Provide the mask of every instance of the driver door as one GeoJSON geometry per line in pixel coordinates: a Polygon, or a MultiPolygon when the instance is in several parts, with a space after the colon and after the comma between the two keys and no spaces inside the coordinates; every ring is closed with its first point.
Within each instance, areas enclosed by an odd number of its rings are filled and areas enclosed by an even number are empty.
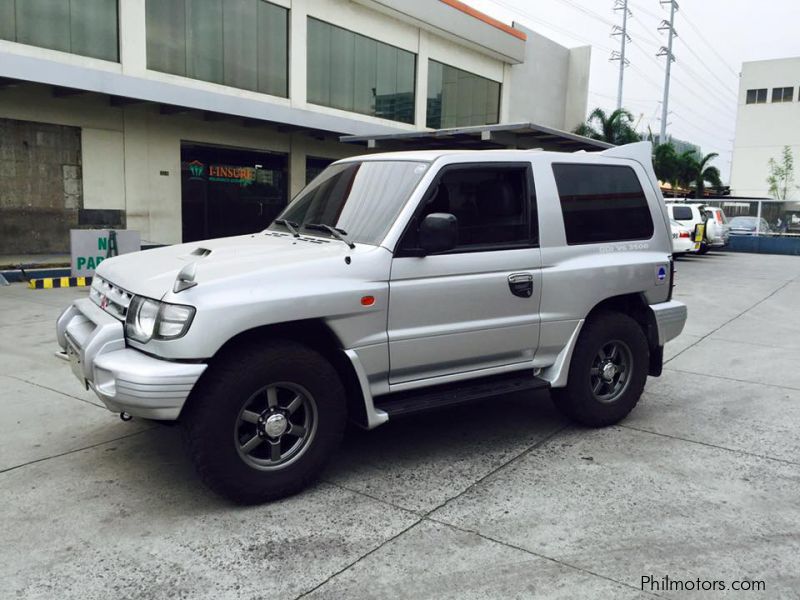
{"type": "Polygon", "coordinates": [[[534,187],[530,162],[457,164],[445,166],[434,181],[398,246],[392,263],[388,323],[390,362],[390,384],[402,384],[425,379],[469,374],[477,376],[530,365],[538,344],[540,324],[541,267],[534,187]],[[459,241],[454,249],[421,257],[416,242],[417,226],[426,215],[434,212],[453,214],[458,220],[459,241]]]}

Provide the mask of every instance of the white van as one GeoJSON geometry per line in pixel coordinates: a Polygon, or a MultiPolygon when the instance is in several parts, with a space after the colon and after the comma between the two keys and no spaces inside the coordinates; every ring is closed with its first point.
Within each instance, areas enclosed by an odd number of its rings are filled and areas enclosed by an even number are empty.
{"type": "MultiPolygon", "coordinates": [[[[695,228],[699,225],[705,225],[708,219],[705,211],[706,207],[698,203],[688,203],[684,201],[667,201],[666,206],[670,218],[691,229],[694,237],[695,228]]],[[[705,254],[710,248],[707,238],[704,234],[700,247],[697,251],[698,254],[705,254]]]]}

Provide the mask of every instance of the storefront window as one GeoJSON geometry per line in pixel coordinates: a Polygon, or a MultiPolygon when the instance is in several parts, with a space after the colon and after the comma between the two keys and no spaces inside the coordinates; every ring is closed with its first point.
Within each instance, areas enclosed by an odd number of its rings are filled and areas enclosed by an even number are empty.
{"type": "Polygon", "coordinates": [[[310,183],[315,178],[321,173],[331,164],[336,161],[333,159],[321,158],[308,156],[306,159],[306,184],[310,183]]]}
{"type": "Polygon", "coordinates": [[[430,60],[428,70],[427,113],[427,126],[435,129],[499,123],[500,83],[470,73],[435,61],[430,60]]]}
{"type": "Polygon", "coordinates": [[[0,0],[0,39],[111,61],[118,61],[118,31],[117,0],[82,0],[78,2],[67,0],[0,0]]]}
{"type": "Polygon", "coordinates": [[[147,64],[150,69],[283,97],[288,96],[288,10],[263,0],[146,0],[147,26],[147,64]]]}
{"type": "Polygon", "coordinates": [[[182,208],[183,242],[253,233],[264,230],[288,203],[288,157],[284,154],[251,151],[192,144],[182,144],[181,153],[182,177],[182,208]]]}
{"type": "Polygon", "coordinates": [[[414,113],[416,55],[412,53],[309,17],[307,34],[308,42],[307,93],[309,102],[396,121],[414,123],[414,113]]]}

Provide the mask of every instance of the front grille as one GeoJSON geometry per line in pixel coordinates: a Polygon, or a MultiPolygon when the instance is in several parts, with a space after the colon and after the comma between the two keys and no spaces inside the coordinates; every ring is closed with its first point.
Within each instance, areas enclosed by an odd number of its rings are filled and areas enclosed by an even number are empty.
{"type": "Polygon", "coordinates": [[[120,320],[125,320],[128,308],[134,295],[126,291],[99,277],[95,276],[93,279],[90,294],[92,301],[111,315],[120,320]]]}

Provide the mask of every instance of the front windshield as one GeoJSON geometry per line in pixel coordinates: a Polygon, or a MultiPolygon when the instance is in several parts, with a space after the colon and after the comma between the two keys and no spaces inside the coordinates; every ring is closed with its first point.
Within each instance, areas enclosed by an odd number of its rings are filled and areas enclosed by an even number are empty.
{"type": "MultiPolygon", "coordinates": [[[[345,235],[350,241],[374,245],[379,245],[429,166],[428,162],[412,161],[375,161],[369,160],[331,165],[309,184],[276,219],[287,222],[301,233],[326,236],[330,234],[313,225],[329,225],[345,235]]],[[[287,229],[285,224],[274,222],[268,229],[287,229]]]]}

